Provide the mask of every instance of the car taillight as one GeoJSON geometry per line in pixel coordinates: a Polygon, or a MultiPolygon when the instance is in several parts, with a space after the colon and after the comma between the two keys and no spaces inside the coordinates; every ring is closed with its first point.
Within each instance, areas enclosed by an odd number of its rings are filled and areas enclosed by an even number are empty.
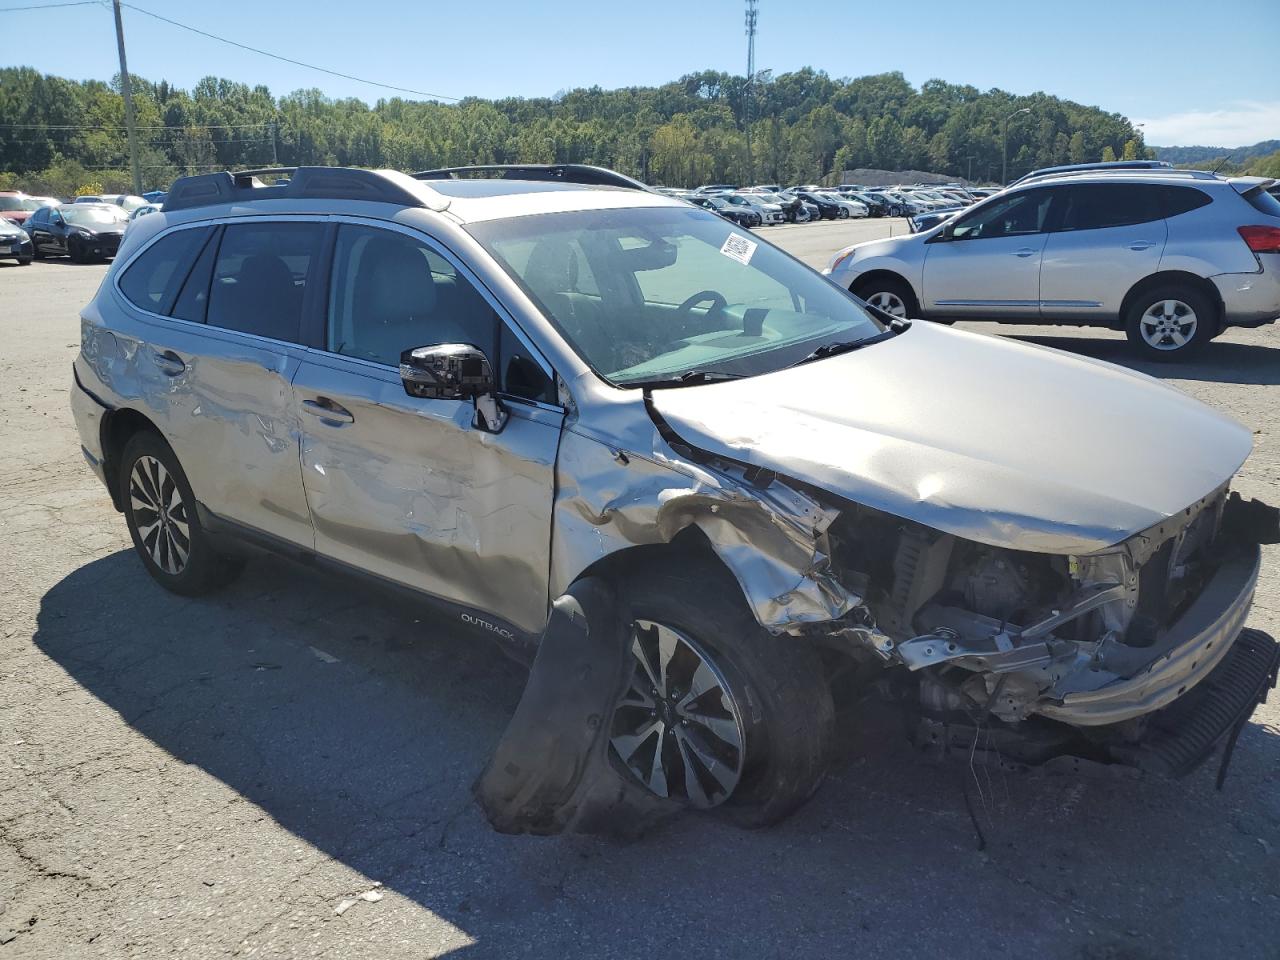
{"type": "Polygon", "coordinates": [[[1251,225],[1238,227],[1239,234],[1253,253],[1280,253],[1280,227],[1272,226],[1251,225]]]}

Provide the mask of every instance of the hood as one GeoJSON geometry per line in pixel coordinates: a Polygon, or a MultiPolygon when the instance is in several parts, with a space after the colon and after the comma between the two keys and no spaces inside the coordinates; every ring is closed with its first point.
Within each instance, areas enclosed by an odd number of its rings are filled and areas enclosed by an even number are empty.
{"type": "Polygon", "coordinates": [[[750,379],[652,392],[653,406],[679,436],[695,446],[823,488],[840,497],[974,541],[1023,551],[1082,554],[1104,549],[1179,512],[1230,480],[1250,453],[1253,439],[1247,428],[1157,380],[1114,365],[1008,339],[983,336],[918,321],[902,334],[864,349],[750,379]]]}

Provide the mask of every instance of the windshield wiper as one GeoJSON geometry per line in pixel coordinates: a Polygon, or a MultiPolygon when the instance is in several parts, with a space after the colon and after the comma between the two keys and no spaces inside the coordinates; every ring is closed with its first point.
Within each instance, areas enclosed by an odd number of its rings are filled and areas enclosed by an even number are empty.
{"type": "Polygon", "coordinates": [[[719,371],[694,369],[675,376],[642,380],[623,382],[619,385],[629,388],[655,389],[695,385],[741,379],[743,375],[719,371]]]}
{"type": "Polygon", "coordinates": [[[871,337],[848,341],[837,341],[821,345],[805,356],[791,365],[793,367],[843,353],[852,352],[863,347],[878,343],[891,338],[905,330],[910,326],[910,321],[894,318],[885,330],[871,337]]]}

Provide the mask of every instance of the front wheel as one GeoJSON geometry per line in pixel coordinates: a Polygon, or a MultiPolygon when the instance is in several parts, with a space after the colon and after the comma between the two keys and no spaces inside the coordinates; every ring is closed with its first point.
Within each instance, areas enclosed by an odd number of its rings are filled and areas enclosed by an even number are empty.
{"type": "Polygon", "coordinates": [[[1197,354],[1216,333],[1217,312],[1211,299],[1197,289],[1188,286],[1171,285],[1157,288],[1133,300],[1124,319],[1127,338],[1148,359],[1163,361],[1181,360],[1197,354]]]}
{"type": "Polygon", "coordinates": [[[227,584],[239,574],[243,562],[216,552],[202,527],[195,509],[195,497],[173,451],[159,435],[150,431],[143,431],[134,435],[126,445],[120,460],[119,485],[126,522],[136,550],[149,574],[162,586],[175,593],[188,596],[204,594],[227,584]]]}
{"type": "Polygon", "coordinates": [[[826,772],[835,710],[817,653],[800,638],[772,636],[755,621],[732,577],[716,563],[690,561],[635,571],[616,583],[620,606],[627,620],[633,671],[630,684],[615,710],[610,729],[610,749],[632,777],[653,793],[695,809],[715,809],[744,825],[761,826],[779,821],[807,800],[818,788],[826,772]]]}
{"type": "Polygon", "coordinates": [[[850,215],[848,210],[844,208],[840,208],[838,212],[838,219],[848,219],[850,215]]]}
{"type": "Polygon", "coordinates": [[[905,281],[895,277],[877,277],[854,285],[851,289],[853,293],[871,305],[895,317],[906,318],[919,316],[919,306],[913,291],[905,281]]]}

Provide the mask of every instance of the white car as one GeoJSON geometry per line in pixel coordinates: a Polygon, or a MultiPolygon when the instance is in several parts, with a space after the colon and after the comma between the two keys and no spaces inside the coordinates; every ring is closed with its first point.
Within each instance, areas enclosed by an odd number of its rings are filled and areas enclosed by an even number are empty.
{"type": "Polygon", "coordinates": [[[816,194],[821,198],[838,205],[842,211],[842,218],[865,218],[869,216],[869,210],[867,206],[859,201],[844,194],[824,191],[816,194]]]}

